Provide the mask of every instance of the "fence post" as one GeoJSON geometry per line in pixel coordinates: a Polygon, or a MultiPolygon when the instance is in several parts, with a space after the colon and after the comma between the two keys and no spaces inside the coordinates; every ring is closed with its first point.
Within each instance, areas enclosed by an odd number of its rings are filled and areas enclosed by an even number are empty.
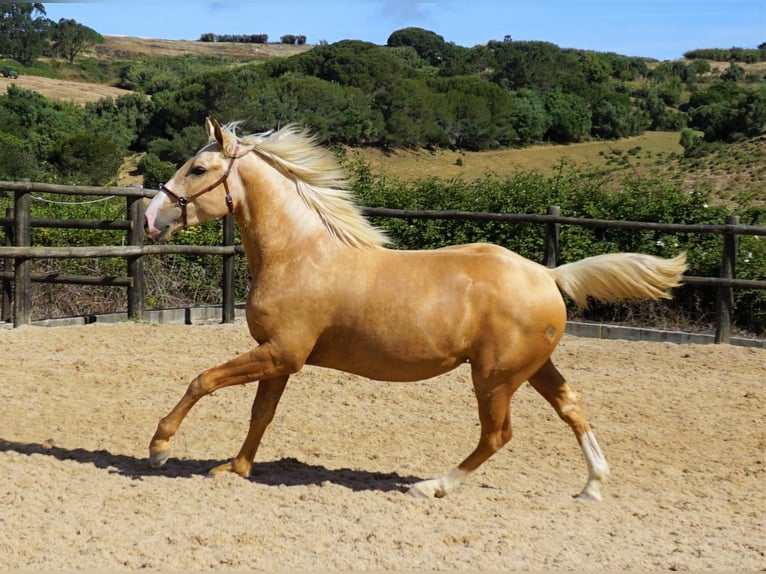
{"type": "MultiPolygon", "coordinates": [[[[233,323],[235,316],[234,285],[234,267],[236,255],[232,254],[223,255],[222,288],[222,323],[233,323]]],[[[231,214],[227,214],[223,220],[223,246],[234,246],[235,227],[233,218],[231,214]]]]}
{"type": "MultiPolygon", "coordinates": [[[[559,246],[560,224],[555,222],[547,222],[545,228],[545,242],[544,265],[551,268],[556,267],[559,262],[559,246]]],[[[556,217],[560,215],[560,206],[549,206],[547,209],[547,215],[556,217]]]]}
{"type": "MultiPolygon", "coordinates": [[[[0,309],[0,320],[7,322],[12,320],[11,302],[12,298],[12,281],[4,279],[2,281],[2,289],[0,309]]],[[[4,226],[4,242],[5,246],[13,246],[13,224],[10,223],[4,226]]],[[[3,258],[3,271],[10,273],[13,268],[13,262],[8,258],[3,258]]],[[[8,218],[13,219],[13,208],[6,208],[5,214],[8,218]]]]}
{"type": "MultiPolygon", "coordinates": [[[[145,307],[145,296],[144,263],[143,255],[139,255],[126,257],[127,273],[131,280],[131,284],[127,290],[127,314],[129,319],[142,320],[144,315],[145,307]]],[[[131,246],[144,247],[144,234],[143,230],[144,210],[143,196],[127,196],[126,208],[127,218],[130,222],[131,226],[127,233],[127,243],[131,246]]]]}
{"type": "MultiPolygon", "coordinates": [[[[734,304],[733,287],[718,287],[716,297],[716,315],[717,319],[715,339],[715,343],[729,343],[731,334],[731,323],[734,304]]],[[[738,240],[736,233],[728,232],[723,234],[723,250],[720,277],[726,279],[734,279],[736,272],[736,256],[738,240]]],[[[739,225],[739,216],[727,216],[726,225],[739,225]]]]}
{"type": "MultiPolygon", "coordinates": [[[[31,322],[31,269],[32,260],[26,257],[19,257],[14,259],[14,303],[13,326],[17,327],[27,325],[31,322]]],[[[15,221],[13,237],[16,247],[31,247],[30,204],[30,194],[28,190],[15,191],[14,198],[14,209],[15,221]]]]}

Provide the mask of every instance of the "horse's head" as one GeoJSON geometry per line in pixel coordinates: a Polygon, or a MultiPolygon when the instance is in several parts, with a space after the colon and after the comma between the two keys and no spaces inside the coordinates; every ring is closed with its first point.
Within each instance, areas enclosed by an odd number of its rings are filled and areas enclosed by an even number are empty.
{"type": "Polygon", "coordinates": [[[249,150],[241,148],[235,135],[223,129],[218,122],[206,119],[206,126],[211,142],[185,163],[166,184],[160,184],[160,190],[151,201],[146,209],[144,229],[154,240],[163,240],[178,231],[222,216],[233,211],[234,204],[230,188],[229,178],[236,159],[249,150]]]}

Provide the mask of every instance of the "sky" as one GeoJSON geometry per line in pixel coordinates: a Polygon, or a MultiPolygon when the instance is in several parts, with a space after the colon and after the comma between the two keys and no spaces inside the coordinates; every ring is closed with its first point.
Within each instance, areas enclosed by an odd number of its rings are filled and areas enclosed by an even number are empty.
{"type": "Polygon", "coordinates": [[[270,42],[277,42],[283,34],[305,35],[309,44],[354,39],[384,45],[392,32],[407,27],[425,28],[460,46],[471,47],[508,36],[517,41],[534,40],[552,42],[562,48],[574,48],[669,60],[681,58],[685,52],[699,48],[754,48],[766,41],[766,0],[439,0],[423,1],[387,0],[265,0],[221,2],[135,0],[108,2],[43,2],[49,19],[56,21],[62,18],[72,19],[104,35],[121,35],[163,39],[198,40],[202,34],[267,34],[270,42]]]}

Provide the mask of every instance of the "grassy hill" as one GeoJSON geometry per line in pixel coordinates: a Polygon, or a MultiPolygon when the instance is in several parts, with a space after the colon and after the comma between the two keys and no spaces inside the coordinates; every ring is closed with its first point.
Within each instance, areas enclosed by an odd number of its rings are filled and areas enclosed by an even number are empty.
{"type": "MultiPolygon", "coordinates": [[[[687,188],[701,184],[722,201],[745,194],[757,203],[766,203],[766,138],[758,138],[744,142],[722,146],[713,154],[694,160],[683,158],[678,132],[648,132],[640,136],[614,141],[595,141],[566,145],[538,145],[525,148],[480,152],[405,150],[386,152],[371,148],[347,150],[350,155],[365,158],[377,173],[405,180],[427,177],[472,179],[490,173],[504,176],[520,171],[535,170],[550,173],[564,162],[615,177],[628,172],[639,176],[662,173],[669,174],[687,188]]],[[[211,65],[238,65],[298,54],[313,49],[310,45],[220,43],[113,36],[104,36],[105,42],[90,48],[80,59],[79,65],[70,66],[62,62],[41,62],[38,68],[23,70],[19,80],[0,79],[0,89],[14,81],[21,87],[39,92],[46,97],[82,104],[106,96],[116,97],[126,92],[112,85],[115,79],[107,71],[125,63],[144,59],[195,55],[210,59],[211,65]]],[[[128,166],[122,173],[119,184],[141,183],[130,168],[137,159],[131,157],[128,166]]],[[[766,63],[745,65],[749,73],[762,73],[766,63]]],[[[712,67],[723,69],[724,64],[712,62],[712,67]]],[[[225,121],[241,118],[220,118],[225,121]]]]}
{"type": "Polygon", "coordinates": [[[249,61],[256,60],[262,60],[275,57],[286,57],[310,50],[313,46],[307,45],[291,45],[279,43],[253,44],[221,42],[206,42],[179,40],[172,40],[118,36],[104,36],[105,43],[93,46],[89,55],[111,59],[141,56],[155,57],[160,56],[178,56],[190,54],[194,54],[249,61]]]}
{"type": "Polygon", "coordinates": [[[561,168],[562,163],[579,167],[619,181],[623,175],[630,174],[640,178],[663,174],[675,181],[684,189],[703,188],[710,191],[712,200],[726,202],[738,196],[758,205],[766,205],[766,138],[758,138],[739,143],[727,144],[708,156],[695,159],[684,158],[678,132],[647,132],[642,135],[615,141],[594,141],[568,145],[540,145],[519,149],[507,149],[485,152],[402,150],[387,152],[373,148],[346,150],[350,156],[365,158],[376,173],[409,181],[430,177],[450,180],[460,178],[468,180],[490,174],[508,176],[518,172],[534,170],[549,175],[561,168]]]}

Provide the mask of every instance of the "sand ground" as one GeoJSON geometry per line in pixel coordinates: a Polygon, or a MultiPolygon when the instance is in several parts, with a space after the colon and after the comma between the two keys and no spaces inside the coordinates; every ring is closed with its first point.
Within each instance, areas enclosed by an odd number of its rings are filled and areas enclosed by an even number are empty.
{"type": "Polygon", "coordinates": [[[242,321],[231,325],[187,326],[132,323],[49,328],[31,327],[0,331],[0,548],[3,568],[69,569],[288,570],[764,570],[766,560],[766,350],[726,346],[699,346],[564,338],[553,359],[580,393],[612,470],[600,505],[572,500],[586,480],[584,463],[572,433],[530,386],[524,385],[514,397],[514,439],[453,494],[437,501],[416,501],[404,493],[410,483],[448,471],[476,445],[478,424],[468,372],[464,369],[417,384],[376,383],[338,372],[307,368],[291,380],[273,424],[267,430],[250,479],[231,476],[209,479],[205,471],[236,453],[246,430],[255,385],[225,389],[199,402],[174,438],[173,458],[158,471],[147,467],[147,446],[158,420],[176,403],[195,374],[253,346],[242,321]]]}

